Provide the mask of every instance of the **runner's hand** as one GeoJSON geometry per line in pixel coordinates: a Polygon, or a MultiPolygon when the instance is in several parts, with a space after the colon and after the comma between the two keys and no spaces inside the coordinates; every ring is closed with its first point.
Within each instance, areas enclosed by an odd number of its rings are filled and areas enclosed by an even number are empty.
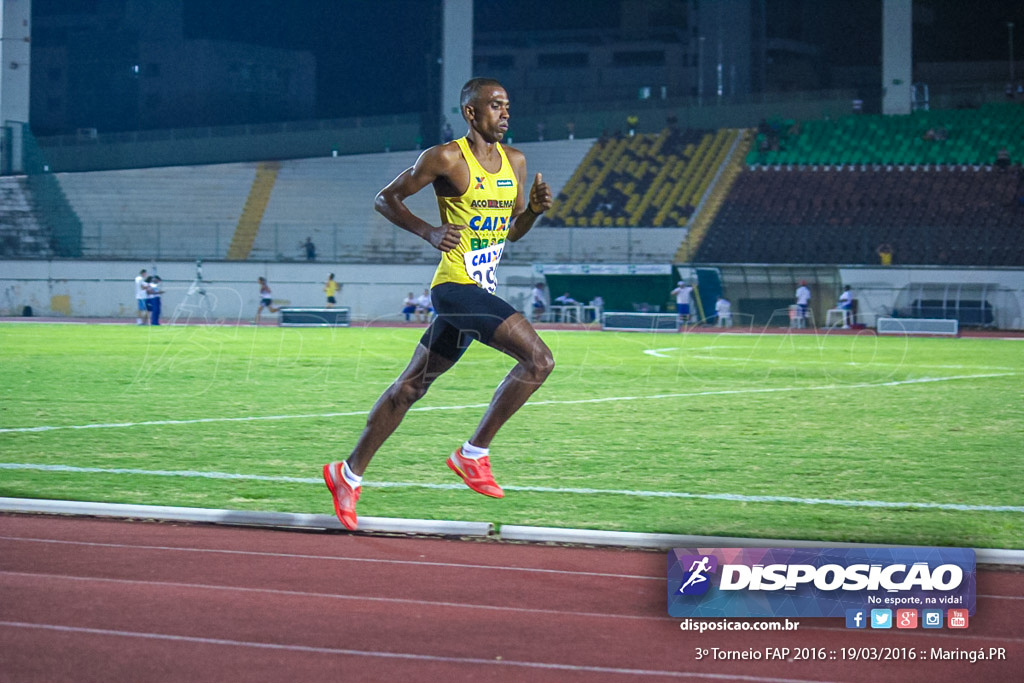
{"type": "Polygon", "coordinates": [[[529,204],[529,209],[538,215],[551,208],[553,202],[553,198],[550,187],[542,179],[542,173],[537,173],[532,187],[530,191],[529,204]]]}
{"type": "Polygon", "coordinates": [[[463,225],[443,224],[443,225],[432,228],[427,237],[428,242],[437,249],[443,252],[448,252],[454,249],[461,241],[461,231],[468,227],[463,225]]]}

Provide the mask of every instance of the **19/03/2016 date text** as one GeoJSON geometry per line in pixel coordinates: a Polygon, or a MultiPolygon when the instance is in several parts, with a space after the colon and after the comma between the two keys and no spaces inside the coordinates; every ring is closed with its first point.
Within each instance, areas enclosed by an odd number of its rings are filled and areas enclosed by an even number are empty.
{"type": "Polygon", "coordinates": [[[809,660],[877,661],[910,660],[954,660],[974,662],[989,660],[1006,660],[1005,648],[995,647],[971,649],[887,647],[847,647],[834,649],[824,648],[811,648],[768,647],[761,649],[752,648],[737,650],[718,648],[695,648],[695,660],[711,659],[717,661],[739,661],[782,660],[794,661],[809,660]]]}

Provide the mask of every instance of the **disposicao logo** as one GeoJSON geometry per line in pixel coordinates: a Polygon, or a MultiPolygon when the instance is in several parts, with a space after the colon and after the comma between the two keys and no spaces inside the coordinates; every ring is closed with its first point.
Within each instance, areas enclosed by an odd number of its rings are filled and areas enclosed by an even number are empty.
{"type": "Polygon", "coordinates": [[[711,585],[709,575],[714,573],[717,568],[717,558],[712,555],[693,555],[680,558],[681,564],[690,566],[677,592],[682,595],[703,595],[711,585]]]}
{"type": "MultiPolygon", "coordinates": [[[[972,549],[916,548],[758,548],[674,549],[668,552],[668,611],[672,617],[787,617],[791,616],[850,617],[852,609],[863,612],[865,617],[874,610],[921,609],[930,608],[959,608],[972,615],[975,608],[975,557],[972,549]]],[[[872,621],[867,625],[880,627],[872,621]]]]}

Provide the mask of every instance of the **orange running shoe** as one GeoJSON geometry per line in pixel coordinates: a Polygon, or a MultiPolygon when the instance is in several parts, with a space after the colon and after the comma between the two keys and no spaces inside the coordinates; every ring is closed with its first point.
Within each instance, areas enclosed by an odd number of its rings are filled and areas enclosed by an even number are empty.
{"type": "Polygon", "coordinates": [[[343,462],[335,462],[323,466],[323,476],[326,484],[332,495],[335,513],[343,526],[350,530],[357,530],[357,517],[355,511],[355,506],[360,496],[361,486],[353,489],[342,473],[343,462]]]}
{"type": "Polygon", "coordinates": [[[461,446],[447,459],[447,464],[456,474],[460,476],[469,488],[484,495],[496,498],[504,498],[504,492],[493,478],[488,455],[475,460],[463,457],[461,446]]]}

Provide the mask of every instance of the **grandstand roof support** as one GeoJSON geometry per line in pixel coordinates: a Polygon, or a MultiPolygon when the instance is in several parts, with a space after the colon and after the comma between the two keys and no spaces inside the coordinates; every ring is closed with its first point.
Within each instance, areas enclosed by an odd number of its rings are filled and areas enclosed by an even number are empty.
{"type": "Polygon", "coordinates": [[[24,163],[20,133],[22,128],[14,124],[24,124],[29,121],[30,39],[31,0],[0,0],[0,133],[5,141],[0,146],[3,155],[0,159],[0,173],[24,173],[24,163]]]}
{"type": "MultiPolygon", "coordinates": [[[[456,136],[460,136],[463,125],[460,104],[461,87],[473,76],[473,0],[442,0],[442,46],[441,63],[440,126],[450,124],[456,136]]],[[[489,74],[478,74],[485,77],[489,74]]]]}
{"type": "Polygon", "coordinates": [[[883,5],[882,30],[882,114],[907,114],[911,113],[912,94],[912,0],[884,0],[883,5]]]}

